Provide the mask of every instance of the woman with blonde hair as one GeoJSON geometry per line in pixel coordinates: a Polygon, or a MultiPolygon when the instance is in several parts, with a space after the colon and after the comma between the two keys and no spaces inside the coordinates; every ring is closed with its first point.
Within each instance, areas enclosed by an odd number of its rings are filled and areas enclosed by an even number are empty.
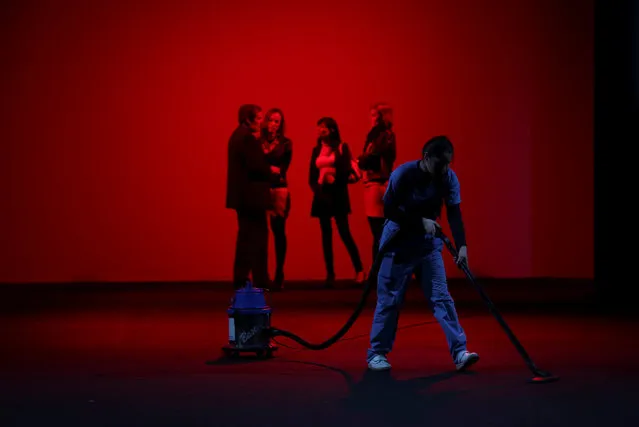
{"type": "Polygon", "coordinates": [[[384,206],[383,199],[389,178],[396,159],[396,140],[393,128],[393,109],[388,103],[376,103],[371,108],[371,128],[367,136],[363,151],[358,160],[358,165],[363,174],[365,213],[367,217],[373,238],[372,253],[374,262],[378,252],[379,243],[384,223],[384,206]]]}

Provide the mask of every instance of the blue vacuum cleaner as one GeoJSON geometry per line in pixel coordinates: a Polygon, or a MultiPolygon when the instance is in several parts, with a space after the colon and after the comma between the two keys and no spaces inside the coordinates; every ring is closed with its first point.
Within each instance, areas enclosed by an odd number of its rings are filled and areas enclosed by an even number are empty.
{"type": "MultiPolygon", "coordinates": [[[[263,289],[255,288],[248,281],[245,287],[237,290],[228,310],[229,324],[229,343],[222,348],[226,356],[237,357],[242,353],[254,353],[261,358],[270,358],[277,349],[271,342],[274,337],[286,337],[311,350],[323,350],[338,342],[348,331],[356,321],[365,306],[368,296],[376,283],[377,272],[381,264],[386,247],[398,237],[398,233],[387,240],[386,244],[380,249],[371,269],[359,303],[343,327],[334,335],[324,342],[315,344],[307,341],[291,332],[271,327],[271,309],[266,303],[263,289]]],[[[477,281],[466,264],[459,265],[468,279],[474,286],[520,355],[533,375],[529,382],[534,383],[545,383],[557,381],[558,377],[537,367],[487,295],[477,281]]],[[[458,256],[457,252],[449,238],[441,230],[437,230],[439,236],[455,260],[458,256]]]]}
{"type": "Polygon", "coordinates": [[[228,319],[229,342],[222,350],[227,357],[238,357],[243,353],[253,353],[259,358],[270,358],[277,349],[271,342],[271,308],[267,305],[263,289],[253,287],[251,282],[247,281],[245,287],[238,289],[235,294],[227,311],[228,319]]]}

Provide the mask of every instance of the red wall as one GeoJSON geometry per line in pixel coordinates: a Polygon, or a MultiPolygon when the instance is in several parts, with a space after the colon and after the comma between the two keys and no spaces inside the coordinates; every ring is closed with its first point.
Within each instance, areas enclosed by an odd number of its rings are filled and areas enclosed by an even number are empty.
{"type": "MultiPolygon", "coordinates": [[[[22,1],[3,12],[2,36],[7,41],[2,70],[3,113],[1,154],[2,190],[0,282],[225,280],[231,277],[236,227],[234,213],[224,208],[226,144],[242,102],[283,108],[295,149],[291,171],[292,213],[288,224],[289,250],[286,273],[288,279],[319,279],[325,277],[318,224],[310,215],[311,192],[307,184],[308,165],[319,116],[331,115],[338,120],[344,139],[360,151],[369,125],[369,104],[382,99],[395,107],[399,163],[417,158],[426,139],[441,132],[450,136],[457,148],[455,168],[460,178],[471,266],[478,275],[501,277],[547,276],[589,278],[593,276],[593,121],[592,70],[593,6],[591,1],[521,0],[448,2],[416,0],[379,1],[225,1],[105,2],[22,1]]],[[[370,265],[370,235],[362,207],[362,187],[350,187],[354,210],[349,220],[366,265],[370,265]]],[[[335,236],[337,276],[352,277],[352,270],[344,246],[335,236]]]]}

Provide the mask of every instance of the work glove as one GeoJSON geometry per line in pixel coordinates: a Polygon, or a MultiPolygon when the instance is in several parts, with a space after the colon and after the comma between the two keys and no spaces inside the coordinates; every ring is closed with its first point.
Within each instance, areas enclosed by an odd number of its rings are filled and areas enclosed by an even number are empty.
{"type": "Polygon", "coordinates": [[[435,235],[436,234],[437,230],[441,229],[441,226],[435,221],[429,219],[423,218],[422,219],[423,225],[425,230],[427,234],[431,235],[435,235]]]}
{"type": "Polygon", "coordinates": [[[467,267],[468,263],[467,248],[466,246],[462,246],[458,251],[458,255],[455,260],[456,264],[459,266],[465,264],[467,267]]]}

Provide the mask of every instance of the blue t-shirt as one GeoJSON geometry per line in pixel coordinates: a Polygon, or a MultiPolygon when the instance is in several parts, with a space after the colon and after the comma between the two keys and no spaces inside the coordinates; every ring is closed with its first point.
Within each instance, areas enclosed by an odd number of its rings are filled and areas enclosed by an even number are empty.
{"type": "Polygon", "coordinates": [[[423,230],[422,217],[434,220],[440,217],[443,204],[452,205],[461,204],[459,181],[454,171],[450,168],[437,183],[429,174],[419,168],[420,161],[416,160],[405,163],[396,168],[391,174],[384,198],[385,211],[388,212],[387,218],[401,228],[423,230]]]}

